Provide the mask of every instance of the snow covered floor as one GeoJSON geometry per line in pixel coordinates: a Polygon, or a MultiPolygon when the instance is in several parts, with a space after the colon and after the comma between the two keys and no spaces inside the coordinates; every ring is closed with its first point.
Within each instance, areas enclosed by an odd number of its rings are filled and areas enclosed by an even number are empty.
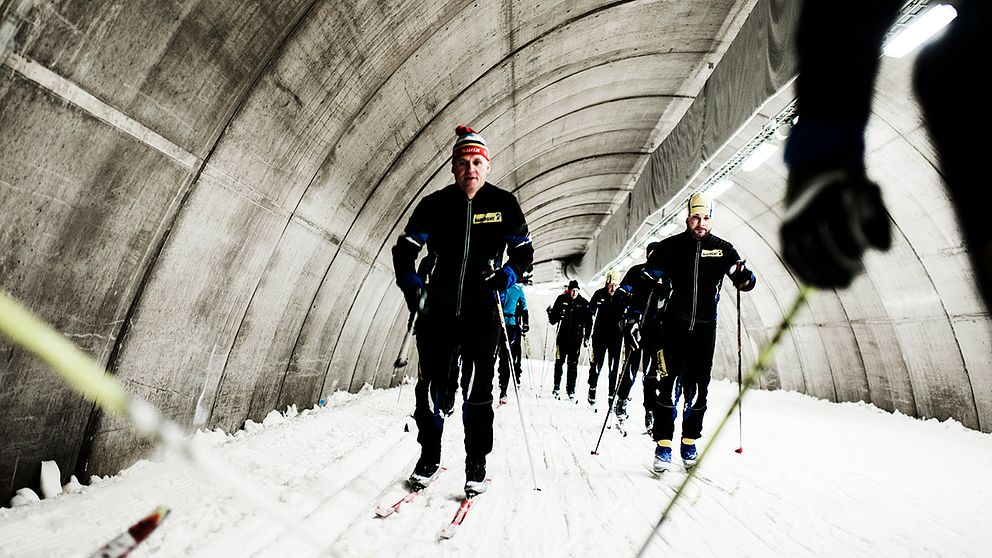
{"type": "MultiPolygon", "coordinates": [[[[162,503],[172,508],[171,516],[132,556],[468,556],[632,556],[642,544],[683,477],[677,473],[658,481],[647,470],[655,446],[643,431],[640,393],[631,404],[630,436],[607,429],[598,457],[590,454],[602,424],[604,400],[599,411],[550,398],[550,372],[542,395],[538,394],[542,363],[537,362],[532,377],[525,368],[522,396],[541,491],[534,490],[515,400],[495,412],[496,447],[489,459],[490,492],[480,498],[454,540],[438,541],[438,534],[455,513],[464,480],[461,418],[457,415],[446,423],[443,464],[449,468],[420,497],[387,519],[373,517],[376,504],[395,502],[419,452],[415,428],[403,431],[414,402],[412,385],[393,390],[334,395],[326,407],[237,436],[203,432],[196,438],[258,490],[281,503],[304,535],[296,534],[174,458],[142,463],[73,494],[66,494],[22,508],[0,510],[0,556],[86,556],[162,503]]],[[[987,556],[992,543],[992,436],[970,431],[953,422],[923,421],[892,415],[863,404],[833,404],[786,392],[754,392],[744,402],[744,453],[737,455],[737,417],[718,441],[705,437],[700,444],[716,443],[699,472],[708,479],[694,483],[652,546],[648,555],[711,556],[987,556]]],[[[711,433],[736,393],[736,384],[714,381],[705,434],[711,433]]],[[[583,370],[577,391],[584,396],[583,370]]]]}

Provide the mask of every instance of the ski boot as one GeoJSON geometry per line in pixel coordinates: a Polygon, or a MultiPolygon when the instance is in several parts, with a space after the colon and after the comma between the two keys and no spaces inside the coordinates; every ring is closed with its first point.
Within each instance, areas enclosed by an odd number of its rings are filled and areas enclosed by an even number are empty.
{"type": "Polygon", "coordinates": [[[594,407],[596,398],[596,387],[590,387],[588,394],[587,400],[590,407],[594,407]]]}
{"type": "Polygon", "coordinates": [[[470,458],[466,457],[466,482],[464,488],[467,496],[471,497],[485,492],[488,487],[486,481],[486,468],[485,457],[477,458],[470,458]]]}
{"type": "Polygon", "coordinates": [[[578,401],[574,393],[567,393],[568,402],[577,404],[579,402],[578,401]]]}
{"type": "Polygon", "coordinates": [[[559,387],[555,386],[553,390],[552,394],[554,398],[560,400],[561,398],[560,391],[559,387]]]}
{"type": "Polygon", "coordinates": [[[696,463],[698,459],[697,449],[696,448],[694,439],[682,438],[681,442],[680,453],[685,467],[688,469],[692,468],[696,463]]]}
{"type": "Polygon", "coordinates": [[[500,406],[504,405],[508,403],[508,396],[506,390],[501,390],[499,397],[498,402],[500,406]]]}
{"type": "Polygon", "coordinates": [[[437,475],[439,470],[439,458],[426,456],[422,454],[415,467],[414,471],[408,479],[411,486],[416,489],[422,489],[428,486],[434,479],[437,475]]]}
{"type": "Polygon", "coordinates": [[[624,423],[628,416],[627,410],[627,406],[628,400],[625,399],[618,401],[616,408],[616,415],[619,423],[624,423]]]}
{"type": "Polygon", "coordinates": [[[658,440],[654,455],[654,459],[652,469],[654,472],[660,474],[671,469],[672,451],[671,440],[658,440]]]}

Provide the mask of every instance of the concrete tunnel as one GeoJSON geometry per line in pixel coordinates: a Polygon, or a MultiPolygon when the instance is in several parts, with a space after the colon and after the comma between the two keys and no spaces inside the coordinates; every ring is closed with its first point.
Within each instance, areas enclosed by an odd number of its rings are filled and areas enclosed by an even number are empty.
{"type": "MultiPolygon", "coordinates": [[[[148,400],[184,427],[233,430],[288,405],[310,406],[334,391],[390,387],[402,379],[392,370],[408,312],[393,281],[389,250],[419,199],[450,182],[450,148],[457,123],[479,128],[494,151],[491,181],[514,193],[525,211],[536,248],[535,280],[553,291],[571,277],[594,289],[604,268],[642,255],[645,239],[680,219],[678,209],[688,195],[722,172],[737,184],[718,198],[715,233],[734,242],[756,272],[761,285],[742,300],[744,366],[751,364],[799,289],[782,262],[777,248],[786,173],[780,155],[751,173],[736,168],[734,160],[757,137],[780,143],[788,121],[796,63],[793,43],[799,3],[786,0],[467,0],[366,2],[359,0],[133,1],[1,0],[0,30],[0,287],[45,318],[122,381],[130,395],[148,400]]],[[[867,256],[867,271],[848,290],[817,292],[782,343],[760,387],[793,390],[831,401],[862,401],[919,418],[954,419],[973,429],[992,432],[992,322],[974,286],[967,254],[909,83],[912,56],[883,62],[867,137],[869,174],[882,185],[896,236],[891,251],[867,256]]],[[[151,446],[68,387],[27,352],[0,337],[0,497],[37,483],[40,460],[56,460],[65,478],[114,473],[147,454],[151,446]]],[[[736,308],[730,290],[722,299],[714,375],[737,379],[736,308]]],[[[906,18],[928,5],[926,0],[907,4],[906,18]]]]}

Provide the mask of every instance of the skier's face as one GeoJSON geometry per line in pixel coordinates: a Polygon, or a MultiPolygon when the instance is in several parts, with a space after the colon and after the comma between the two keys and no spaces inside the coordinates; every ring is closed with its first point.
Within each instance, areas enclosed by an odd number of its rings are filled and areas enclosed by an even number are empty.
{"type": "Polygon", "coordinates": [[[456,183],[468,196],[470,200],[478,190],[484,183],[491,170],[489,161],[484,157],[478,154],[464,154],[462,155],[456,155],[452,160],[452,170],[456,183]]]}
{"type": "Polygon", "coordinates": [[[569,289],[569,293],[572,299],[578,298],[577,297],[579,293],[579,289],[577,288],[571,288],[573,289],[569,289]]]}
{"type": "Polygon", "coordinates": [[[708,215],[703,215],[695,214],[689,216],[686,221],[687,228],[694,238],[698,240],[702,239],[710,232],[712,225],[712,218],[708,215]]]}
{"type": "Polygon", "coordinates": [[[607,290],[610,295],[614,295],[617,285],[614,283],[607,283],[606,286],[607,290]]]}

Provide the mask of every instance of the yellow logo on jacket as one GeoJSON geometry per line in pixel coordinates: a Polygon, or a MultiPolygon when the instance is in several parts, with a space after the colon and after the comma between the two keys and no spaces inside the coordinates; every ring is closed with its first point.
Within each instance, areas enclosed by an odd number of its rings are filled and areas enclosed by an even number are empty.
{"type": "Polygon", "coordinates": [[[501,223],[502,219],[501,212],[494,212],[492,213],[487,213],[473,214],[473,224],[501,223]]]}
{"type": "Polygon", "coordinates": [[[723,253],[722,249],[716,249],[712,250],[702,250],[701,257],[722,257],[723,253]]]}

